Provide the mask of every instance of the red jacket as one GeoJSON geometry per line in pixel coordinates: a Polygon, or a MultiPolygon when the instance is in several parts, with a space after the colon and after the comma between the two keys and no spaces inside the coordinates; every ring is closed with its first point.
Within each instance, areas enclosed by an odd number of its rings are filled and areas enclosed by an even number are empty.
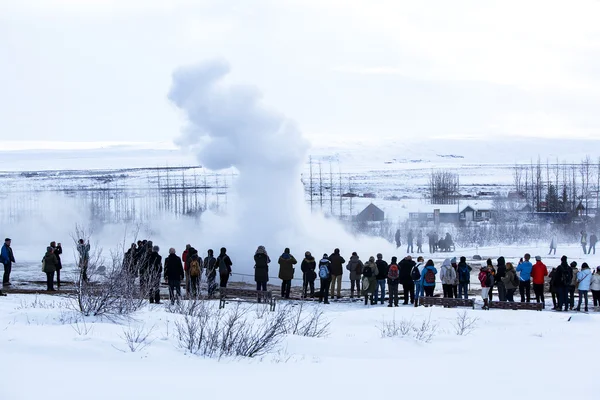
{"type": "Polygon", "coordinates": [[[189,263],[187,261],[188,250],[186,249],[182,254],[182,260],[184,264],[184,270],[187,272],[189,268],[189,263]]]}
{"type": "Polygon", "coordinates": [[[548,276],[548,271],[546,266],[541,261],[537,261],[533,266],[531,274],[533,284],[544,284],[544,277],[548,276]]]}

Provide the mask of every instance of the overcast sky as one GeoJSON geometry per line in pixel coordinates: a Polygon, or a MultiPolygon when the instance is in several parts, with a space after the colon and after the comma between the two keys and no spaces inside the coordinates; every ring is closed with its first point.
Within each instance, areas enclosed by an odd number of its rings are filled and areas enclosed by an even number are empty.
{"type": "Polygon", "coordinates": [[[179,135],[182,120],[167,99],[173,69],[219,56],[232,64],[231,81],[258,86],[267,105],[291,117],[307,135],[395,136],[399,138],[497,136],[577,137],[600,138],[600,1],[516,1],[284,0],[163,0],[1,0],[0,5],[0,140],[112,141],[169,141],[179,135]]]}

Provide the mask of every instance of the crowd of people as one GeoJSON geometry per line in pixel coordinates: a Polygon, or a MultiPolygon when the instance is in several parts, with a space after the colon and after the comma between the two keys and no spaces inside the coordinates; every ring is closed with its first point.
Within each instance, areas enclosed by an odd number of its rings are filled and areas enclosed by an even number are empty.
{"type": "MultiPolygon", "coordinates": [[[[448,252],[452,251],[454,247],[454,243],[451,234],[446,232],[446,236],[440,237],[436,231],[432,230],[426,234],[429,246],[429,253],[444,252],[448,252]]],[[[419,230],[416,234],[416,238],[412,229],[409,229],[406,239],[407,241],[407,253],[410,254],[415,253],[414,249],[414,245],[416,242],[416,253],[419,254],[424,253],[423,248],[424,235],[422,230],[419,230]]],[[[401,233],[399,228],[395,234],[394,240],[398,249],[402,246],[401,233]]]]}
{"type": "MultiPolygon", "coordinates": [[[[300,263],[302,278],[301,298],[318,298],[319,302],[329,304],[330,299],[341,298],[343,275],[347,272],[350,283],[350,299],[364,299],[364,305],[386,304],[390,307],[400,306],[400,285],[402,289],[402,305],[418,306],[420,297],[433,296],[437,285],[440,281],[444,298],[468,298],[473,269],[467,262],[466,257],[446,258],[437,269],[432,259],[427,261],[420,255],[414,261],[410,254],[400,260],[393,256],[388,264],[380,253],[364,262],[355,251],[347,261],[336,248],[331,254],[324,254],[318,261],[308,250],[300,263]],[[315,284],[318,278],[320,284],[317,291],[315,284]]],[[[515,302],[515,292],[519,291],[521,302],[532,302],[531,288],[536,301],[545,307],[545,292],[550,291],[554,311],[588,311],[588,292],[592,295],[593,306],[600,311],[600,266],[593,270],[584,261],[579,271],[577,261],[569,263],[566,256],[562,256],[560,265],[549,269],[538,255],[533,261],[528,253],[516,263],[508,262],[500,256],[495,263],[490,259],[478,270],[477,281],[480,286],[484,309],[488,308],[496,289],[498,301],[515,302]],[[579,298],[575,306],[576,293],[579,298]]],[[[225,248],[221,248],[217,257],[210,248],[203,259],[194,247],[188,244],[180,257],[172,247],[163,261],[159,247],[147,239],[132,244],[124,256],[121,268],[131,280],[139,279],[140,287],[152,303],[160,303],[160,283],[162,278],[168,284],[171,303],[182,298],[181,287],[183,283],[187,297],[194,298],[200,295],[200,284],[204,276],[208,298],[214,297],[218,288],[226,288],[234,265],[225,248]]],[[[42,260],[42,270],[47,276],[47,291],[54,291],[54,277],[59,288],[60,280],[62,245],[52,240],[42,260]]],[[[287,247],[278,258],[281,298],[289,298],[298,262],[287,247]]],[[[257,291],[267,291],[271,259],[265,247],[260,245],[254,253],[254,278],[257,291]]],[[[4,265],[3,285],[10,286],[11,266],[15,261],[10,238],[6,238],[0,253],[0,260],[4,265]]],[[[81,282],[87,283],[90,245],[82,239],[77,242],[81,282]]],[[[591,236],[588,252],[594,250],[595,242],[591,236]]],[[[432,243],[432,252],[437,250],[432,243]]]]}

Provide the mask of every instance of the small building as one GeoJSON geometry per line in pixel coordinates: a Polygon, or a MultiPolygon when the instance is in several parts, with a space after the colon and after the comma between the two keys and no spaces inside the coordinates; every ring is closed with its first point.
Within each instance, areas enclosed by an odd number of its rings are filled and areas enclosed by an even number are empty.
{"type": "Polygon", "coordinates": [[[366,208],[355,217],[355,221],[361,222],[384,221],[385,217],[385,213],[379,208],[372,203],[370,203],[366,208]]]}

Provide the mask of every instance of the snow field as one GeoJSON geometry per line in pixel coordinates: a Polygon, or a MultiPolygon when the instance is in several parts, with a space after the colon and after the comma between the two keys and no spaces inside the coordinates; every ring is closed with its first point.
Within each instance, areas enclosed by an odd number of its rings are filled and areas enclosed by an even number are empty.
{"type": "MultiPolygon", "coordinates": [[[[288,335],[273,353],[258,359],[209,359],[187,353],[178,346],[174,326],[175,319],[183,317],[168,312],[164,306],[148,305],[126,321],[113,322],[94,318],[81,319],[69,310],[66,299],[41,295],[14,295],[0,299],[0,398],[4,400],[37,399],[58,399],[155,398],[175,398],[191,395],[202,397],[255,398],[259,397],[295,399],[315,397],[358,399],[378,393],[384,397],[394,393],[412,397],[477,398],[484,395],[487,399],[525,398],[525,394],[546,399],[557,399],[566,397],[594,398],[592,377],[587,375],[594,371],[600,356],[600,349],[594,342],[600,332],[600,315],[544,312],[401,307],[397,308],[351,304],[334,304],[322,308],[330,324],[328,337],[316,338],[288,335]],[[403,337],[382,338],[380,327],[384,321],[412,321],[417,328],[426,320],[437,328],[430,342],[416,340],[413,333],[403,337]],[[131,353],[122,336],[129,327],[139,327],[150,332],[147,348],[131,353]],[[455,328],[458,314],[464,313],[476,322],[474,330],[466,336],[456,335],[455,328]],[[569,362],[570,369],[562,371],[559,367],[569,362]]],[[[256,305],[245,304],[248,318],[257,318],[256,305]]],[[[319,305],[308,305],[306,312],[319,305]]]]}

